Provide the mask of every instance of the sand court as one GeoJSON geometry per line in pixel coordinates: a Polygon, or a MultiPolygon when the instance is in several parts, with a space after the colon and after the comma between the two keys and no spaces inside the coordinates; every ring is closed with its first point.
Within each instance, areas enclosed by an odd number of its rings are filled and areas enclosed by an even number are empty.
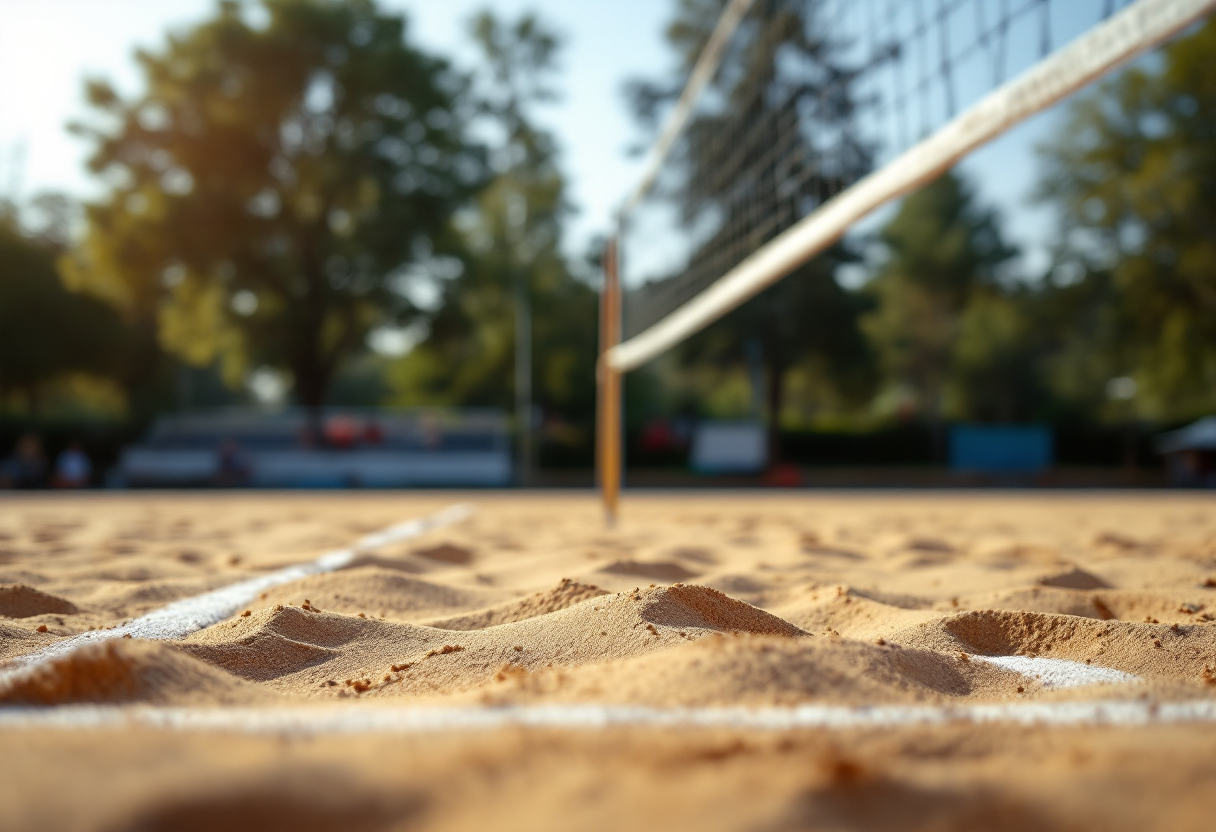
{"type": "Polygon", "coordinates": [[[7,762],[4,828],[157,828],[169,805],[248,814],[290,802],[356,820],[367,813],[338,796],[301,798],[320,768],[347,779],[383,828],[455,828],[517,810],[520,828],[616,825],[576,799],[592,792],[647,805],[656,824],[667,802],[734,794],[738,807],[678,817],[716,829],[830,818],[838,825],[947,827],[1031,817],[1048,829],[1106,812],[1114,829],[1145,815],[1108,809],[1146,798],[1114,788],[1132,769],[1173,803],[1159,806],[1161,827],[1200,828],[1205,792],[1216,786],[1202,738],[1216,739],[1216,504],[1202,494],[830,493],[634,493],[618,529],[605,529],[591,494],[168,494],[6,498],[0,505],[0,735],[7,762]],[[197,769],[175,762],[172,789],[140,759],[177,748],[197,755],[197,769]],[[69,747],[76,761],[45,781],[17,773],[16,754],[50,772],[69,747]],[[93,820],[81,819],[75,801],[47,801],[64,784],[99,808],[93,820]],[[679,758],[671,777],[635,777],[655,755],[679,758]],[[377,771],[365,754],[411,759],[409,771],[377,771]],[[1119,754],[1175,761],[1158,769],[1121,765],[1119,754]],[[1045,785],[1044,770],[1074,785],[1067,800],[1045,785]],[[506,793],[507,779],[529,775],[529,799],[506,793]],[[597,786],[585,783],[594,754],[606,761],[597,786]],[[505,748],[516,748],[518,772],[504,779],[505,748]],[[923,781],[919,762],[931,758],[934,782],[923,781]],[[875,799],[907,811],[873,814],[875,799]],[[493,782],[468,779],[488,765],[493,782]]]}

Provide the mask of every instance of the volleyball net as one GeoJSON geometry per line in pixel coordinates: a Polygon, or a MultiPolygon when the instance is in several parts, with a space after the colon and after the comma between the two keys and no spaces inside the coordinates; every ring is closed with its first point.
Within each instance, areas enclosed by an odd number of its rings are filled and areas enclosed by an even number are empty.
{"type": "Polygon", "coordinates": [[[651,149],[642,178],[623,206],[608,252],[601,310],[599,477],[610,519],[615,515],[621,463],[620,375],[653,360],[824,252],[875,211],[942,174],[974,150],[1216,11],[1216,0],[724,0],[716,17],[711,4],[680,4],[677,44],[686,51],[688,79],[677,99],[654,89],[651,106],[667,109],[666,121],[651,149]]]}

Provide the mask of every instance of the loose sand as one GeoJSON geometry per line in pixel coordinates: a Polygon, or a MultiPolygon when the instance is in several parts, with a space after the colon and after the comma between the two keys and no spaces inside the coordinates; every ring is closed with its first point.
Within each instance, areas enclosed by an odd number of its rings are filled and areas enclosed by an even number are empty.
{"type": "MultiPolygon", "coordinates": [[[[42,717],[76,706],[179,707],[280,713],[304,709],[638,706],[648,709],[883,705],[906,709],[1094,701],[1156,703],[1216,700],[1216,499],[1203,494],[770,494],[631,495],[619,529],[606,531],[588,494],[245,494],[9,497],[0,500],[0,716],[31,707],[42,717]],[[80,633],[119,626],[167,604],[310,560],[386,526],[436,512],[460,500],[476,507],[470,520],[359,555],[345,568],[272,588],[234,616],[173,641],[113,638],[26,668],[13,662],[80,633]]],[[[0,736],[0,829],[615,828],[1208,829],[1216,822],[1216,724],[1068,726],[985,724],[765,731],[718,728],[521,729],[290,735],[130,727],[58,728],[5,722],[0,736]]]]}

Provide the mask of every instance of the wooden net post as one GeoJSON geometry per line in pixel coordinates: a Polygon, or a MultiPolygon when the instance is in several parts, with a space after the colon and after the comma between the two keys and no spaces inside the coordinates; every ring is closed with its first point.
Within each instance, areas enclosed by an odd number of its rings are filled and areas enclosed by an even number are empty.
{"type": "Polygon", "coordinates": [[[604,254],[604,282],[600,297],[600,337],[597,367],[598,398],[597,405],[597,439],[596,456],[597,478],[604,506],[606,523],[610,526],[616,525],[622,468],[621,385],[621,373],[610,366],[605,353],[620,342],[621,297],[618,270],[617,237],[612,237],[606,244],[604,254]]]}

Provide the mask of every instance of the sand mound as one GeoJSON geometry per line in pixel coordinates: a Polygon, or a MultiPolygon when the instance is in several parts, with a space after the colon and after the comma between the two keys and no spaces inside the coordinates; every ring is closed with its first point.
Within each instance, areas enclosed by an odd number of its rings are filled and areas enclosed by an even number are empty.
{"type": "Polygon", "coordinates": [[[1090,591],[1037,586],[991,593],[960,599],[959,606],[964,609],[991,609],[1061,614],[1105,620],[1121,620],[1134,622],[1187,623],[1203,623],[1211,620],[1212,610],[1201,592],[1195,592],[1187,596],[1171,590],[1113,590],[1090,591]]]}
{"type": "Polygon", "coordinates": [[[955,547],[946,541],[936,538],[920,537],[918,538],[910,538],[904,544],[904,548],[915,551],[943,553],[954,553],[957,551],[955,547]]]}
{"type": "Polygon", "coordinates": [[[487,692],[494,703],[517,703],[534,699],[662,706],[787,706],[811,702],[849,704],[860,702],[886,703],[931,701],[948,697],[1005,698],[1019,695],[1016,687],[1028,684],[1024,676],[977,662],[928,651],[880,646],[835,638],[718,637],[679,646],[665,652],[571,669],[534,674],[512,673],[487,692]]]}
{"type": "Polygon", "coordinates": [[[182,598],[189,597],[214,588],[214,584],[198,580],[150,580],[131,583],[125,582],[103,583],[77,597],[90,608],[109,612],[117,617],[124,618],[140,615],[182,598]]]}
{"type": "Polygon", "coordinates": [[[471,550],[446,542],[435,546],[412,550],[411,554],[434,561],[459,565],[469,565],[473,560],[474,556],[471,550]]]}
{"type": "Polygon", "coordinates": [[[75,614],[79,610],[73,603],[61,597],[45,593],[32,587],[20,584],[0,586],[0,615],[12,618],[25,618],[45,614],[75,614]]]}
{"type": "Polygon", "coordinates": [[[1143,546],[1141,542],[1127,535],[1108,531],[1097,534],[1094,538],[1093,542],[1096,547],[1105,547],[1117,550],[1130,551],[1139,549],[1143,546]]]}
{"type": "Polygon", "coordinates": [[[654,591],[643,606],[641,616],[645,621],[670,627],[692,627],[723,631],[792,636],[805,634],[801,629],[778,617],[708,587],[677,585],[654,591]]]}
{"type": "Polygon", "coordinates": [[[1085,590],[1109,588],[1110,584],[1089,572],[1075,567],[1067,570],[1040,578],[1037,582],[1040,586],[1085,590]]]}
{"type": "Polygon", "coordinates": [[[1020,832],[1027,829],[1058,830],[1069,827],[1053,819],[1051,813],[989,785],[974,785],[966,789],[892,778],[878,765],[861,765],[848,753],[831,752],[818,762],[820,781],[810,787],[787,807],[782,817],[767,828],[774,830],[849,829],[914,831],[981,829],[991,832],[1020,832]]]}
{"type": "Polygon", "coordinates": [[[885,605],[907,610],[924,610],[933,608],[933,603],[930,599],[902,593],[888,592],[872,589],[861,589],[849,587],[846,593],[850,597],[865,599],[885,605]]]}
{"type": "Polygon", "coordinates": [[[402,620],[413,620],[445,613],[483,608],[502,599],[503,592],[474,588],[465,588],[430,582],[407,576],[398,571],[375,566],[364,566],[331,573],[316,575],[275,588],[258,602],[259,606],[297,605],[307,600],[313,605],[324,610],[356,615],[360,613],[402,620]]]}
{"type": "Polygon", "coordinates": [[[865,560],[865,556],[859,553],[849,550],[836,547],[825,546],[817,543],[806,544],[805,542],[800,549],[804,554],[819,557],[837,559],[847,561],[856,562],[865,560]]]}
{"type": "Polygon", "coordinates": [[[1106,620],[1119,618],[1108,605],[1105,594],[1101,595],[1087,591],[1035,586],[968,597],[959,600],[959,607],[963,609],[995,610],[1048,613],[1106,620]]]}
{"type": "Polygon", "coordinates": [[[0,703],[12,705],[59,705],[81,703],[147,702],[156,704],[229,703],[256,703],[271,695],[263,689],[242,681],[181,653],[164,644],[138,640],[114,639],[95,644],[11,675],[0,681],[0,703]]]}
{"type": "Polygon", "coordinates": [[[672,557],[689,560],[701,564],[712,565],[718,563],[720,559],[711,548],[696,546],[680,546],[674,548],[666,553],[672,557]]]}
{"type": "Polygon", "coordinates": [[[564,578],[556,588],[535,593],[524,598],[467,614],[424,622],[428,626],[443,630],[462,631],[480,629],[523,620],[557,611],[589,599],[607,594],[604,589],[564,578]]]}
{"type": "Polygon", "coordinates": [[[957,650],[993,656],[1034,656],[1070,660],[1118,670],[1148,678],[1200,679],[1216,654],[1216,627],[1134,623],[1115,621],[1102,621],[1066,615],[1001,611],[964,612],[896,635],[892,639],[900,643],[942,651],[957,650]]]}
{"type": "Polygon", "coordinates": [[[745,633],[792,636],[805,634],[786,621],[709,588],[675,586],[596,596],[555,611],[484,629],[453,631],[395,621],[369,619],[287,606],[260,610],[196,633],[179,643],[182,650],[242,678],[271,683],[279,689],[329,696],[358,693],[392,696],[448,693],[488,684],[505,672],[576,666],[651,653],[717,633],[745,633]]]}
{"type": "Polygon", "coordinates": [[[38,632],[28,623],[24,626],[0,620],[0,661],[23,655],[46,646],[57,640],[58,636],[47,632],[38,632]]]}
{"type": "Polygon", "coordinates": [[[1095,599],[1108,609],[1114,618],[1128,621],[1171,624],[1176,623],[1206,623],[1216,619],[1216,604],[1205,593],[1193,592],[1186,594],[1168,590],[1146,590],[1126,591],[1110,590],[1095,594],[1095,599]]]}
{"type": "Polygon", "coordinates": [[[887,557],[888,564],[895,569],[917,569],[942,566],[957,560],[962,553],[948,542],[933,537],[915,537],[903,540],[889,550],[887,557]]]}
{"type": "Polygon", "coordinates": [[[363,619],[309,612],[280,606],[276,609],[265,610],[202,630],[179,643],[184,652],[242,678],[255,681],[270,681],[315,666],[340,655],[336,649],[357,638],[359,625],[363,619]]]}
{"type": "Polygon", "coordinates": [[[695,577],[698,573],[690,571],[680,564],[672,561],[645,562],[629,559],[618,559],[601,568],[600,572],[609,574],[643,578],[661,581],[681,581],[695,577]]]}
{"type": "MultiPolygon", "coordinates": [[[[870,592],[862,593],[846,587],[810,587],[799,596],[773,609],[775,614],[808,632],[817,633],[834,633],[849,638],[870,641],[880,638],[887,638],[900,630],[927,622],[940,620],[942,613],[870,598],[870,592]]],[[[910,605],[920,602],[904,597],[895,599],[910,605]]]]}
{"type": "Polygon", "coordinates": [[[278,768],[251,773],[245,780],[232,783],[205,783],[181,794],[160,795],[148,806],[140,808],[122,829],[155,832],[208,832],[219,829],[255,829],[261,832],[289,832],[309,828],[357,829],[366,832],[398,828],[425,806],[424,796],[406,787],[389,793],[369,788],[335,766],[315,766],[292,776],[278,768]]]}
{"type": "Polygon", "coordinates": [[[420,574],[428,571],[436,565],[425,562],[421,563],[413,557],[387,557],[370,554],[357,554],[352,560],[347,568],[352,569],[363,567],[374,567],[386,570],[411,574],[420,574]]]}

